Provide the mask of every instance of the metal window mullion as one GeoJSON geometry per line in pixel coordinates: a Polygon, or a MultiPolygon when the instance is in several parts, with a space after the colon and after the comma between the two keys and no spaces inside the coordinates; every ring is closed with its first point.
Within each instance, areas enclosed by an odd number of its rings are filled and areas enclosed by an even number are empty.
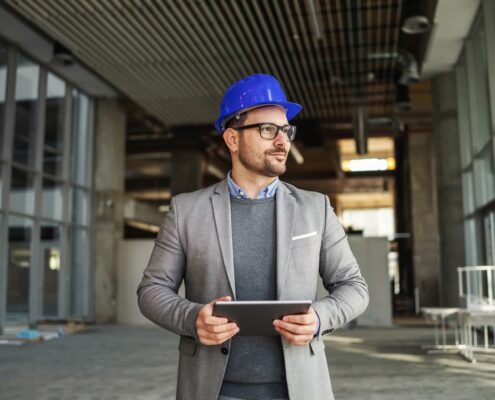
{"type": "Polygon", "coordinates": [[[476,64],[474,52],[474,43],[473,39],[468,39],[466,42],[466,55],[467,77],[468,92],[469,114],[470,115],[469,122],[472,143],[473,161],[472,159],[473,167],[473,180],[475,191],[475,209],[481,203],[478,192],[476,189],[480,187],[482,182],[479,181],[479,174],[476,172],[479,167],[476,161],[476,157],[479,153],[480,141],[478,136],[479,134],[479,121],[477,117],[478,105],[478,99],[476,91],[476,64]]]}
{"type": "Polygon", "coordinates": [[[29,324],[34,326],[43,314],[42,303],[43,305],[43,290],[44,274],[43,255],[41,251],[41,225],[42,203],[42,190],[43,150],[45,130],[47,79],[47,70],[44,68],[40,68],[39,73],[38,98],[36,108],[35,141],[35,160],[34,164],[35,168],[34,181],[34,219],[32,227],[30,267],[29,304],[29,324]]]}
{"type": "Polygon", "coordinates": [[[12,160],[11,165],[17,169],[25,172],[31,173],[33,174],[37,172],[35,167],[31,167],[27,165],[23,164],[22,164],[17,161],[12,160]]]}
{"type": "Polygon", "coordinates": [[[63,222],[60,237],[61,261],[61,266],[58,276],[58,314],[60,318],[64,318],[68,317],[70,313],[71,285],[71,277],[72,267],[70,254],[71,250],[69,233],[71,218],[71,202],[70,177],[72,138],[72,134],[73,88],[71,84],[66,84],[65,103],[64,108],[65,112],[64,119],[63,144],[62,178],[63,184],[63,203],[62,218],[63,222]]]}
{"type": "Polygon", "coordinates": [[[468,39],[466,42],[466,57],[467,75],[468,97],[470,120],[470,129],[472,150],[472,154],[475,155],[479,152],[479,145],[480,141],[478,136],[479,134],[479,123],[478,118],[474,117],[477,115],[477,104],[476,81],[476,64],[474,50],[474,43],[473,39],[468,39]]]}
{"type": "Polygon", "coordinates": [[[4,122],[3,131],[3,165],[1,170],[2,176],[3,188],[1,193],[3,218],[0,227],[0,334],[3,334],[3,328],[5,324],[5,319],[7,307],[6,298],[7,300],[8,260],[8,231],[8,216],[10,197],[11,175],[11,163],[14,131],[15,111],[16,62],[17,58],[17,50],[13,47],[9,47],[7,51],[7,67],[4,118],[4,122]]]}
{"type": "Polygon", "coordinates": [[[468,168],[471,163],[472,165],[473,155],[473,150],[470,119],[471,117],[469,111],[469,98],[468,101],[468,108],[464,107],[462,95],[467,96],[469,95],[469,90],[467,86],[467,64],[465,50],[460,58],[455,70],[457,99],[458,123],[459,139],[460,143],[459,150],[459,154],[461,162],[461,167],[464,169],[468,168]],[[464,166],[463,145],[466,141],[467,143],[469,157],[466,159],[468,165],[464,166]],[[462,140],[465,135],[466,140],[462,140]]]}
{"type": "Polygon", "coordinates": [[[16,79],[17,49],[9,46],[7,54],[7,66],[6,89],[5,97],[4,122],[3,131],[4,129],[3,156],[3,166],[2,170],[3,178],[3,185],[4,189],[2,194],[2,207],[6,213],[8,212],[10,204],[10,189],[12,162],[15,119],[15,113],[16,105],[15,101],[16,79]]]}
{"type": "MultiPolygon", "coordinates": [[[[482,12],[484,17],[485,41],[485,47],[488,75],[488,85],[491,120],[491,132],[492,138],[495,137],[495,73],[492,68],[488,67],[495,65],[495,25],[492,23],[488,23],[488,21],[492,21],[495,17],[495,2],[492,0],[484,0],[482,6],[482,12]]],[[[494,147],[494,159],[495,157],[495,145],[494,147]]]]}
{"type": "Polygon", "coordinates": [[[94,156],[96,148],[95,131],[95,100],[89,96],[87,133],[88,137],[87,150],[87,160],[86,166],[90,189],[87,198],[87,210],[86,221],[88,228],[86,229],[87,235],[87,248],[86,261],[84,266],[86,275],[85,281],[87,285],[84,292],[86,297],[84,304],[84,314],[90,320],[94,320],[94,310],[95,290],[94,281],[95,273],[94,269],[96,264],[95,239],[96,235],[92,234],[95,229],[95,207],[92,205],[96,204],[95,198],[94,183],[95,158],[94,156]]]}

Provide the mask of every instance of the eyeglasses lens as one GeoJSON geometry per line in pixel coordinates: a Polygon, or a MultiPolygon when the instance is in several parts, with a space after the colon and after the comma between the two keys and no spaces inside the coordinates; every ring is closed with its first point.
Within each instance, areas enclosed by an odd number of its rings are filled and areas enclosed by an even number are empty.
{"type": "MultiPolygon", "coordinates": [[[[260,129],[261,136],[266,139],[273,139],[277,136],[278,132],[279,129],[277,125],[273,124],[264,124],[259,127],[260,129]]],[[[288,139],[292,141],[295,135],[295,127],[290,125],[286,125],[281,128],[282,131],[288,139]]]]}

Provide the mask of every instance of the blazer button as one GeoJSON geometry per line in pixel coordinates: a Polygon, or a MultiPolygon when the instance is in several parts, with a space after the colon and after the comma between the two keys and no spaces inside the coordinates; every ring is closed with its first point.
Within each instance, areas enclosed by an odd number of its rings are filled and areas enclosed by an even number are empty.
{"type": "Polygon", "coordinates": [[[224,347],[223,348],[222,346],[221,351],[224,355],[227,355],[229,352],[228,348],[224,347]]]}

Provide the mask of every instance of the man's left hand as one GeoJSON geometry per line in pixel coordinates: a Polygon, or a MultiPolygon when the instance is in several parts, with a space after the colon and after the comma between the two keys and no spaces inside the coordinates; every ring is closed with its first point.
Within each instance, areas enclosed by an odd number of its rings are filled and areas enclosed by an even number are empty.
{"type": "Polygon", "coordinates": [[[307,345],[313,338],[316,333],[318,322],[318,316],[311,306],[309,310],[306,314],[292,315],[285,316],[282,320],[274,320],[273,324],[275,328],[290,344],[297,345],[307,345]]]}

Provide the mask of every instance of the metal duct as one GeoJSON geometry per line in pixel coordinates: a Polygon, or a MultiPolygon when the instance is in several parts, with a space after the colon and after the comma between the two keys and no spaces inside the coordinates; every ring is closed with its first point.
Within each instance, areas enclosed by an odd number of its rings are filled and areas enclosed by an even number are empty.
{"type": "Polygon", "coordinates": [[[367,135],[368,115],[366,106],[360,105],[353,108],[353,131],[354,137],[356,144],[356,148],[357,154],[365,154],[368,152],[367,139],[367,135]]]}

